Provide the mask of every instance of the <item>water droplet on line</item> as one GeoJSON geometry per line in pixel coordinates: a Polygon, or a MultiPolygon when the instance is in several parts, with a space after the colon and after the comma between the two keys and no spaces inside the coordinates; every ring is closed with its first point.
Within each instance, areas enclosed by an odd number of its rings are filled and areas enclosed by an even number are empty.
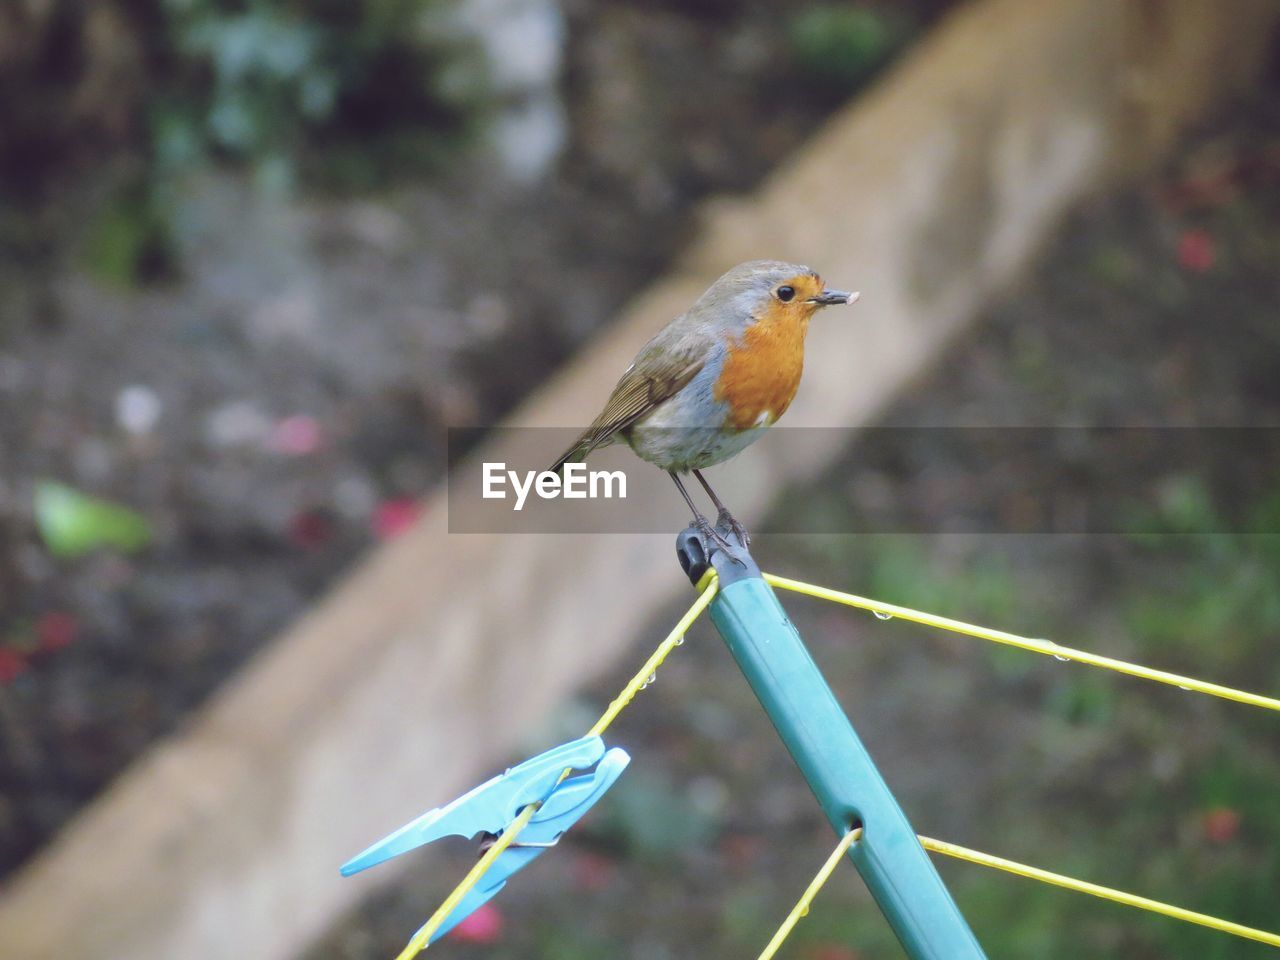
{"type": "Polygon", "coordinates": [[[1178,689],[1185,691],[1191,691],[1192,689],[1191,687],[1183,685],[1178,685],[1178,689]]]}
{"type": "Polygon", "coordinates": [[[683,634],[675,639],[674,644],[676,646],[682,646],[685,642],[686,637],[683,634]]]}
{"type": "Polygon", "coordinates": [[[893,614],[878,610],[874,610],[873,612],[876,618],[883,621],[889,620],[893,618],[893,614]]]}
{"type": "Polygon", "coordinates": [[[1070,662],[1070,658],[1062,655],[1054,654],[1053,659],[1060,662],[1070,662]]]}

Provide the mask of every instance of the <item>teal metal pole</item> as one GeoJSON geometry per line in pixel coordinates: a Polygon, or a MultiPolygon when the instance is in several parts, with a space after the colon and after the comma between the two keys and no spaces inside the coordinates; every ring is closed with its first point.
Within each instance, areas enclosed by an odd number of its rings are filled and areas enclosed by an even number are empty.
{"type": "MultiPolygon", "coordinates": [[[[858,824],[864,829],[861,837],[848,853],[911,960],[975,960],[986,957],[875,765],[783,609],[744,548],[727,553],[716,547],[711,556],[722,582],[709,610],[712,620],[839,836],[858,824]]],[[[685,531],[677,547],[691,580],[706,570],[706,552],[699,535],[685,531]]]]}

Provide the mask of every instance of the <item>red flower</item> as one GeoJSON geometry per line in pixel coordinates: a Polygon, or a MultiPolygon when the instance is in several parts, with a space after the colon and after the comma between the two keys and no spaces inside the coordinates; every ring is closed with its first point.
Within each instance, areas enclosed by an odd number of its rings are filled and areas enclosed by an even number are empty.
{"type": "Polygon", "coordinates": [[[0,684],[6,684],[18,677],[28,669],[28,663],[25,657],[19,652],[10,647],[0,647],[0,684]]]}
{"type": "Polygon", "coordinates": [[[1207,231],[1200,229],[1190,229],[1183,232],[1177,243],[1177,260],[1180,266],[1187,270],[1197,273],[1203,273],[1212,268],[1215,262],[1215,245],[1212,237],[1207,231]]]}
{"type": "Polygon", "coordinates": [[[737,871],[746,871],[754,869],[765,849],[764,839],[760,835],[737,832],[729,832],[720,840],[720,849],[730,869],[737,871]]]}
{"type": "Polygon", "coordinates": [[[1239,829],[1241,818],[1237,810],[1227,807],[1215,807],[1202,812],[1201,825],[1205,838],[1209,841],[1215,843],[1227,843],[1234,839],[1239,829]]]}
{"type": "Polygon", "coordinates": [[[318,510],[304,510],[295,515],[289,523],[288,538],[293,545],[307,550],[319,548],[329,540],[333,533],[333,524],[328,516],[318,510]]]}
{"type": "Polygon", "coordinates": [[[612,882],[617,872],[616,863],[609,858],[596,853],[583,852],[574,859],[573,874],[575,886],[584,891],[599,891],[607,888],[612,882]]]}
{"type": "Polygon", "coordinates": [[[812,947],[806,954],[806,960],[858,960],[859,954],[853,949],[845,945],[832,943],[822,943],[812,947]]]}
{"type": "Polygon", "coordinates": [[[78,619],[73,614],[57,611],[44,613],[38,620],[35,628],[40,650],[48,651],[58,650],[71,645],[77,638],[80,627],[78,619]]]}

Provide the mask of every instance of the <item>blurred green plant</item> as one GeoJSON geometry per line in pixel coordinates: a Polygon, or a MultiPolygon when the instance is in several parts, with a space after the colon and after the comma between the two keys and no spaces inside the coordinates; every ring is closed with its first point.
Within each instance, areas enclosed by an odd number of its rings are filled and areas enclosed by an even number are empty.
{"type": "Polygon", "coordinates": [[[86,230],[83,253],[91,269],[104,279],[126,285],[164,277],[176,268],[174,221],[182,180],[192,173],[226,164],[249,170],[258,189],[285,194],[301,181],[323,189],[374,189],[396,176],[433,172],[452,159],[481,126],[493,101],[485,54],[455,23],[456,0],[372,0],[357,5],[330,0],[104,0],[90,5],[54,0],[17,22],[16,57],[0,64],[0,105],[6,106],[0,199],[38,211],[38,202],[55,196],[70,171],[111,156],[105,170],[115,186],[86,230]]]}
{"type": "Polygon", "coordinates": [[[947,615],[1009,623],[1018,612],[1018,585],[1005,558],[992,554],[968,556],[953,569],[951,564],[935,559],[937,555],[922,538],[911,535],[886,534],[879,536],[875,560],[867,572],[870,595],[885,601],[932,611],[955,611],[947,615]]]}
{"type": "MultiPolygon", "coordinates": [[[[1130,522],[1130,539],[1147,554],[1153,579],[1160,583],[1160,588],[1133,592],[1123,604],[1125,623],[1144,646],[1178,658],[1184,666],[1200,662],[1207,647],[1214,650],[1214,662],[1229,672],[1241,672],[1256,652],[1258,635],[1274,637],[1280,632],[1280,533],[1280,490],[1274,491],[1252,506],[1237,530],[1223,517],[1204,482],[1196,477],[1180,477],[1167,484],[1155,510],[1136,515],[1130,522]]],[[[1266,681],[1280,682],[1280,668],[1272,668],[1266,681]]]]}
{"type": "Polygon", "coordinates": [[[710,841],[722,826],[721,817],[692,802],[684,789],[679,788],[662,773],[641,769],[629,771],[626,791],[618,792],[605,825],[605,832],[619,837],[630,851],[643,858],[655,861],[663,861],[699,847],[710,841]],[[680,811],[680,816],[673,816],[671,811],[680,811]]]}
{"type": "MultiPolygon", "coordinates": [[[[1280,807],[1273,802],[1280,779],[1280,758],[1263,746],[1274,738],[1276,716],[1142,685],[1067,663],[1053,669],[1023,651],[989,646],[990,666],[1013,680],[1031,679],[1047,756],[1042,769],[1028,767],[1016,780],[1017,797],[1004,804],[988,849],[1078,877],[1161,899],[1264,929],[1275,929],[1275,890],[1280,887],[1280,807]],[[1086,765],[1092,782],[1075,782],[1069,771],[1086,765]]],[[[1046,632],[1064,643],[1096,650],[1100,634],[1121,638],[1123,658],[1267,692],[1280,689],[1280,662],[1274,654],[1280,618],[1280,488],[1229,498],[1200,475],[1166,479],[1155,505],[1133,512],[1122,535],[1082,545],[1106,571],[1105,557],[1123,554],[1125,576],[1096,581],[1086,603],[1065,595],[1047,609],[1046,573],[1019,563],[1013,540],[889,535],[809,539],[804,546],[816,568],[832,571],[832,585],[897,603],[1021,632],[1033,614],[1054,622],[1046,632]]],[[[941,864],[959,904],[990,954],[1067,959],[1087,955],[1221,960],[1271,956],[1266,946],[973,867],[941,864]]],[[[866,937],[878,927],[874,915],[820,902],[796,936],[856,944],[866,955],[889,956],[895,948],[872,949],[866,937]]],[[[793,500],[797,526],[844,509],[841,498],[809,494],[793,500]]]]}
{"type": "Polygon", "coordinates": [[[440,160],[484,108],[488,91],[480,52],[447,26],[447,15],[455,0],[374,0],[363,5],[316,0],[307,4],[234,0],[164,0],[160,39],[168,53],[156,52],[175,85],[147,102],[152,158],[161,170],[179,169],[220,157],[252,164],[268,185],[285,185],[299,171],[338,186],[370,187],[405,165],[427,169],[440,160]]]}
{"type": "Polygon", "coordinates": [[[814,5],[799,12],[791,20],[788,33],[795,61],[815,79],[844,93],[857,88],[901,49],[913,31],[913,23],[904,12],[887,7],[846,3],[814,5]]]}

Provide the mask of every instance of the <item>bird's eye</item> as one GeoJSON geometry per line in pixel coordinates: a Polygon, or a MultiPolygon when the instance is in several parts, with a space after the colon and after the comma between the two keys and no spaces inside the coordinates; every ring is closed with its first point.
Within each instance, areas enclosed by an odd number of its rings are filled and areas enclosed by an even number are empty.
{"type": "Polygon", "coordinates": [[[778,300],[785,303],[789,302],[794,299],[796,291],[792,286],[784,285],[777,288],[775,294],[778,300]]]}

